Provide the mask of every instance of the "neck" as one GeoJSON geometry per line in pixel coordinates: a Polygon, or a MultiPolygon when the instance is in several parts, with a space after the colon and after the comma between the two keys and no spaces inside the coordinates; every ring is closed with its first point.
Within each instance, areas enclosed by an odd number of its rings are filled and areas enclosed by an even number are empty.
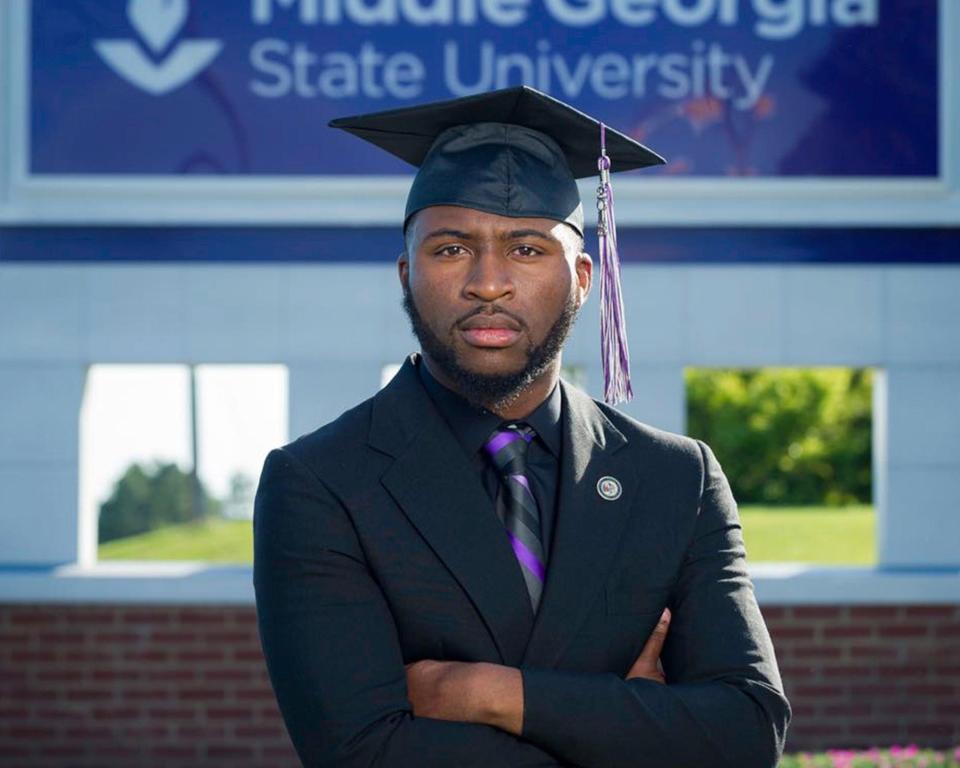
{"type": "MultiPolygon", "coordinates": [[[[527,417],[543,403],[556,385],[559,379],[561,364],[560,354],[550,364],[544,372],[520,391],[512,395],[504,401],[492,401],[479,403],[487,410],[506,420],[519,420],[527,417]]],[[[456,382],[446,375],[426,353],[421,352],[422,358],[430,373],[439,383],[468,400],[472,399],[459,388],[456,382]]]]}

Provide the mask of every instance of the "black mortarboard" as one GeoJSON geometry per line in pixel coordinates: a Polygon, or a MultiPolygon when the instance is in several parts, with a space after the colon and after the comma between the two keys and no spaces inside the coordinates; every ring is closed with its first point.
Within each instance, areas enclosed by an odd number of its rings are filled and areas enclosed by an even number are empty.
{"type": "Polygon", "coordinates": [[[457,205],[505,216],[548,218],[566,223],[584,235],[583,210],[575,179],[599,174],[598,202],[601,274],[601,329],[606,401],[613,403],[630,398],[629,361],[620,285],[610,172],[637,169],[664,163],[663,158],[640,143],[564,103],[526,85],[481,94],[333,120],[328,125],[351,133],[420,168],[408,195],[403,228],[415,212],[433,205],[457,205]]]}
{"type": "MultiPolygon", "coordinates": [[[[328,125],[351,133],[420,168],[408,195],[404,225],[417,210],[434,205],[459,205],[501,215],[517,217],[542,217],[567,222],[583,235],[583,212],[575,179],[597,174],[600,134],[599,121],[546,94],[525,85],[471,96],[333,120],[328,125]]],[[[662,158],[625,134],[606,128],[606,149],[613,170],[622,171],[663,164],[662,158]]]]}

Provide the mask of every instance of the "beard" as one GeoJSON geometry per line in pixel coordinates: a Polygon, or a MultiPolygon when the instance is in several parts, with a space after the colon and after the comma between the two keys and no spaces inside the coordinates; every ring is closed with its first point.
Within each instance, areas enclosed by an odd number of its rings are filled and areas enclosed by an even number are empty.
{"type": "Polygon", "coordinates": [[[540,344],[528,344],[525,363],[519,370],[512,372],[489,374],[477,372],[464,367],[460,362],[452,345],[441,338],[429,327],[420,314],[408,288],[404,287],[402,305],[410,320],[412,331],[419,341],[422,350],[449,380],[453,382],[458,392],[473,405],[486,407],[491,410],[499,410],[508,406],[533,382],[543,374],[556,359],[577,317],[579,309],[575,293],[571,292],[559,315],[540,344]]]}

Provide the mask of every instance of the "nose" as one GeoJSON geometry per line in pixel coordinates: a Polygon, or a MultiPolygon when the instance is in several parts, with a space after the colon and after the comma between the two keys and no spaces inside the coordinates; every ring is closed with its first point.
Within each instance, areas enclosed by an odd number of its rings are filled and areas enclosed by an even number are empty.
{"type": "Polygon", "coordinates": [[[509,268],[509,261],[490,249],[482,249],[474,258],[463,291],[466,298],[477,301],[490,302],[501,300],[512,297],[515,290],[511,272],[509,268]]]}

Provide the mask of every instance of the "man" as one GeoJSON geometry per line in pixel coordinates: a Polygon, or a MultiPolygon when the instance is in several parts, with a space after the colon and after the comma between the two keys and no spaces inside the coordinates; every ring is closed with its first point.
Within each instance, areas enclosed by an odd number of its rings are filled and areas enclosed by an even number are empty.
{"type": "MultiPolygon", "coordinates": [[[[517,766],[771,768],[777,764],[790,715],[769,638],[749,581],[735,502],[716,458],[706,444],[639,423],[559,380],[562,344],[591,287],[594,265],[583,249],[583,215],[574,178],[595,169],[589,148],[603,132],[615,167],[640,167],[661,161],[653,152],[537,91],[521,88],[334,122],[420,166],[408,200],[398,272],[406,309],[421,347],[381,392],[322,428],[268,454],[256,497],[254,578],[262,646],[281,711],[302,762],[311,766],[517,766]]],[[[607,302],[617,285],[603,284],[607,302]]]]}

